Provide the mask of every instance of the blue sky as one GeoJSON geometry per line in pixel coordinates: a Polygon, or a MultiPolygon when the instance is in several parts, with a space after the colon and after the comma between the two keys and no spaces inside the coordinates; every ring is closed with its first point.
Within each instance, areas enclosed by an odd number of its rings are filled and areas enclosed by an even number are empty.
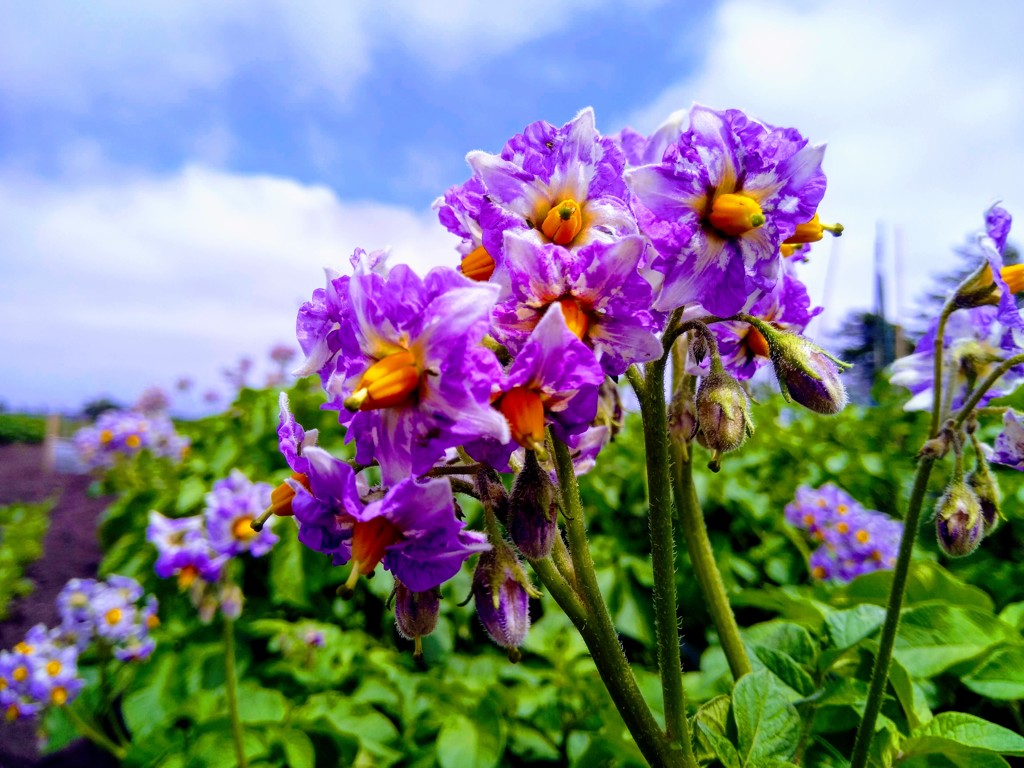
{"type": "Polygon", "coordinates": [[[95,0],[88,4],[0,1],[0,261],[5,291],[0,292],[0,399],[17,408],[72,408],[101,393],[129,402],[148,384],[170,385],[180,375],[192,375],[204,387],[221,385],[219,370],[244,354],[259,358],[274,342],[291,340],[295,309],[322,281],[321,266],[343,267],[352,248],[393,246],[395,258],[422,266],[453,261],[452,240],[437,224],[429,205],[447,186],[466,178],[465,153],[472,149],[494,150],[533,119],[563,124],[583,106],[594,105],[600,130],[652,129],[670,112],[698,101],[716,107],[737,107],[830,144],[824,165],[831,181],[822,216],[845,223],[848,234],[821,250],[805,274],[815,300],[829,302],[824,324],[833,327],[848,308],[871,304],[870,264],[876,221],[898,231],[902,266],[890,310],[905,313],[930,272],[953,264],[951,249],[980,224],[983,209],[997,198],[1024,216],[1023,55],[1017,37],[1024,15],[1016,3],[932,3],[926,16],[904,4],[747,0],[688,2],[570,0],[493,5],[474,3],[353,3],[221,0],[217,2],[95,0]]]}

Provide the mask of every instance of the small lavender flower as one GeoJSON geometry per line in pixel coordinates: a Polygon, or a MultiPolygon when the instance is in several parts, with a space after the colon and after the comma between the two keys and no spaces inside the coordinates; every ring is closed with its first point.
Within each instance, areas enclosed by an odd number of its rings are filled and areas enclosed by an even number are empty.
{"type": "Polygon", "coordinates": [[[812,539],[820,544],[810,558],[811,575],[816,579],[847,581],[865,573],[892,567],[895,563],[903,528],[903,524],[879,512],[867,510],[843,490],[832,484],[827,484],[816,490],[803,486],[797,490],[795,501],[786,506],[785,515],[787,522],[808,532],[812,539]]]}
{"type": "Polygon", "coordinates": [[[265,483],[253,483],[241,472],[235,468],[228,478],[217,481],[206,497],[206,507],[203,513],[207,533],[212,549],[219,555],[234,557],[246,552],[255,557],[260,557],[268,553],[279,538],[267,529],[272,524],[273,518],[269,519],[261,531],[254,530],[251,524],[271,503],[272,486],[265,483]]]}
{"type": "Polygon", "coordinates": [[[68,582],[58,596],[57,603],[61,621],[57,630],[61,643],[73,643],[80,651],[97,642],[104,644],[113,650],[115,656],[122,660],[138,660],[148,657],[155,645],[149,634],[150,630],[159,623],[157,616],[157,602],[154,596],[145,596],[143,589],[134,579],[112,574],[106,581],[84,580],[75,579],[68,582]]]}
{"type": "Polygon", "coordinates": [[[148,416],[152,416],[164,413],[170,407],[170,398],[166,392],[159,387],[154,386],[148,388],[142,392],[136,403],[135,408],[139,413],[148,416]]]}
{"type": "MultiPolygon", "coordinates": [[[[1021,353],[1022,348],[1013,329],[999,321],[999,308],[994,306],[979,306],[974,308],[955,311],[947,321],[944,342],[944,359],[947,365],[946,373],[955,377],[951,407],[958,410],[965,402],[972,382],[983,380],[1004,358],[1021,353]]],[[[891,367],[890,382],[908,388],[913,396],[904,406],[905,410],[926,410],[932,407],[934,383],[934,357],[937,323],[937,319],[919,343],[913,354],[897,360],[891,367]]],[[[1010,394],[1024,381],[1024,364],[1012,368],[989,389],[978,403],[979,407],[986,405],[992,399],[1010,394]]]]}
{"type": "Polygon", "coordinates": [[[78,649],[73,645],[63,644],[58,630],[49,630],[40,623],[30,629],[25,638],[9,651],[0,651],[0,709],[8,721],[32,718],[50,706],[61,706],[75,699],[83,684],[77,674],[78,649]]]}
{"type": "Polygon", "coordinates": [[[1004,414],[1003,431],[995,438],[994,451],[991,457],[992,462],[1008,466],[1020,471],[1024,471],[1024,426],[1019,415],[1011,409],[1004,414]]]}
{"type": "Polygon", "coordinates": [[[157,549],[158,555],[154,570],[160,578],[176,576],[180,587],[187,588],[198,579],[213,583],[219,579],[224,565],[229,558],[216,552],[211,545],[201,515],[171,520],[154,510],[150,512],[146,537],[157,549]]]}
{"type": "Polygon", "coordinates": [[[146,450],[158,456],[180,461],[186,454],[189,443],[187,439],[177,434],[170,419],[161,415],[146,416],[136,412],[111,410],[100,415],[93,426],[81,428],[75,435],[74,442],[79,455],[83,462],[92,469],[107,469],[115,465],[121,459],[133,457],[146,450]]]}

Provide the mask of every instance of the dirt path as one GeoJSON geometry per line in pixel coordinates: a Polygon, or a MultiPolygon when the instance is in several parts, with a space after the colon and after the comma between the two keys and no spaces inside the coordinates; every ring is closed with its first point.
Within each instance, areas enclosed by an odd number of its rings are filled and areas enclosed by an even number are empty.
{"type": "MultiPolygon", "coordinates": [[[[42,469],[43,448],[37,445],[0,445],[0,506],[19,501],[36,502],[51,498],[60,499],[52,510],[42,558],[28,567],[27,576],[37,585],[32,594],[14,602],[8,619],[0,623],[0,648],[10,648],[20,640],[28,629],[41,622],[51,626],[57,623],[56,596],[70,578],[95,576],[101,553],[96,534],[96,521],[110,499],[90,499],[86,492],[91,481],[88,476],[44,473],[42,469]]],[[[31,722],[12,724],[0,723],[0,768],[84,767],[99,768],[117,765],[113,760],[87,742],[79,742],[55,755],[40,759],[36,744],[35,728],[31,722]]]]}

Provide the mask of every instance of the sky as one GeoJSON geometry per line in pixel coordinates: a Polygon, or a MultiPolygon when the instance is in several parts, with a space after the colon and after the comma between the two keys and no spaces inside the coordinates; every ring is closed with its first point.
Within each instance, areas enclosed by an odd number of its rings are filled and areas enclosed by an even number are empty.
{"type": "Polygon", "coordinates": [[[926,14],[903,2],[572,0],[491,5],[469,2],[288,2],[284,0],[23,2],[0,0],[0,401],[17,410],[73,410],[99,395],[129,403],[148,385],[170,388],[181,375],[195,379],[198,390],[228,388],[220,372],[244,355],[262,361],[273,344],[294,341],[295,310],[323,281],[323,266],[345,269],[352,249],[392,246],[392,259],[423,268],[457,261],[454,239],[438,223],[430,205],[447,187],[468,177],[465,154],[473,149],[497,152],[507,138],[538,118],[560,125],[591,104],[605,134],[629,125],[650,132],[671,112],[697,102],[716,108],[738,107],[769,123],[796,127],[814,142],[825,142],[829,189],[820,209],[823,220],[843,222],[843,238],[819,245],[803,276],[825,312],[814,331],[832,331],[850,309],[871,307],[875,231],[886,234],[890,314],[907,317],[933,274],[956,265],[953,249],[981,225],[983,210],[996,201],[1024,217],[1024,49],[1017,36],[1024,25],[1024,4],[932,2],[926,14]]]}

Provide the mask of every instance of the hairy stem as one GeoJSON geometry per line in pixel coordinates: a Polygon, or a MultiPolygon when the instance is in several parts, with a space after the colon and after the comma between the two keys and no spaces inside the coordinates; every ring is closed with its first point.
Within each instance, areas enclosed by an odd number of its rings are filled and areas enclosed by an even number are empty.
{"type": "Polygon", "coordinates": [[[867,758],[878,715],[880,711],[888,678],[895,638],[897,633],[912,553],[929,478],[934,461],[933,457],[924,457],[919,462],[904,525],[898,558],[894,569],[886,616],[879,640],[879,647],[875,660],[864,715],[857,732],[850,768],[864,768],[867,758]]]}
{"type": "MultiPolygon", "coordinates": [[[[586,613],[584,621],[573,621],[590,651],[600,675],[618,710],[645,758],[654,766],[681,766],[697,768],[688,736],[682,746],[666,738],[642,696],[619,640],[599,588],[586,534],[585,520],[570,452],[565,444],[556,438],[553,442],[555,462],[562,496],[569,548],[579,591],[586,613]]],[[[550,589],[544,572],[538,571],[543,583],[550,589]]],[[[572,620],[574,614],[560,602],[563,609],[572,620]]],[[[552,595],[559,601],[559,591],[551,590],[552,595]]]]}
{"type": "Polygon", "coordinates": [[[636,392],[641,404],[644,432],[649,504],[649,521],[654,583],[653,593],[659,665],[666,716],[666,729],[670,739],[682,742],[684,751],[692,758],[692,748],[686,717],[685,693],[683,689],[676,598],[674,538],[669,460],[669,442],[666,401],[664,392],[666,357],[647,363],[645,381],[636,392]]]}
{"type": "Polygon", "coordinates": [[[240,768],[246,768],[247,764],[244,747],[242,725],[239,712],[238,701],[234,623],[232,619],[224,617],[225,672],[226,682],[226,691],[233,739],[236,755],[237,763],[240,768]]]}
{"type": "Polygon", "coordinates": [[[945,329],[948,318],[957,309],[950,299],[944,306],[940,314],[936,328],[934,347],[933,402],[931,425],[929,436],[934,438],[938,434],[941,420],[942,402],[940,395],[943,370],[943,361],[945,329]]]}
{"type": "Polygon", "coordinates": [[[678,454],[673,478],[676,503],[687,549],[700,587],[715,626],[734,679],[738,681],[741,677],[751,672],[752,668],[716,562],[692,476],[692,463],[683,460],[678,454]]]}
{"type": "Polygon", "coordinates": [[[959,427],[968,417],[987,392],[993,387],[998,380],[1012,368],[1024,362],[1024,354],[1010,357],[993,370],[972,393],[970,397],[955,417],[955,427],[959,427]]]}

